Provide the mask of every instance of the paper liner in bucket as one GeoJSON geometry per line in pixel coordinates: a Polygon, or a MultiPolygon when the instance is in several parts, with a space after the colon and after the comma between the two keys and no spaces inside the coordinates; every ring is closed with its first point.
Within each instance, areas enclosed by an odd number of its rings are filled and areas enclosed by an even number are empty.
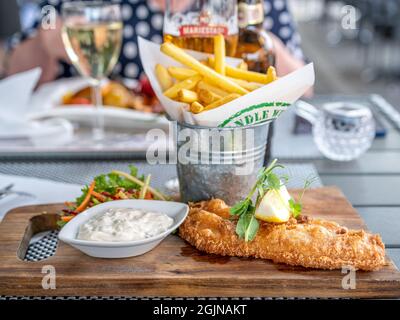
{"type": "MultiPolygon", "coordinates": [[[[275,81],[217,108],[197,114],[194,114],[188,111],[187,104],[174,101],[163,95],[162,90],[158,82],[155,72],[155,66],[159,63],[166,67],[183,65],[164,54],[160,50],[160,45],[140,37],[138,38],[140,57],[146,74],[152,86],[155,93],[168,114],[173,119],[182,122],[204,126],[213,127],[226,127],[245,126],[277,119],[287,108],[304,94],[314,83],[315,78],[313,64],[311,63],[275,81]]],[[[205,53],[187,50],[185,51],[199,60],[206,59],[209,55],[205,53]]],[[[242,60],[228,57],[226,62],[234,67],[242,60]]]]}

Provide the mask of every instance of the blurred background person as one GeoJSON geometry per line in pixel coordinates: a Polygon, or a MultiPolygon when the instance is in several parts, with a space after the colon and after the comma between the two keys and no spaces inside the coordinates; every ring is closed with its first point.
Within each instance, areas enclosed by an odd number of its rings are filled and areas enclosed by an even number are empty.
{"type": "Polygon", "coordinates": [[[9,1],[1,1],[0,4],[0,78],[4,74],[5,70],[6,58],[6,42],[9,37],[13,34],[17,32],[21,31],[20,21],[19,16],[19,7],[16,1],[13,0],[9,1]]]}
{"type": "MultiPolygon", "coordinates": [[[[380,93],[396,106],[400,98],[399,82],[400,74],[400,0],[349,0],[345,1],[333,0],[266,0],[264,4],[264,29],[273,32],[278,40],[277,61],[279,74],[284,74],[285,60],[301,65],[305,57],[316,64],[316,84],[314,90],[316,94],[331,94],[380,93]],[[283,43],[285,50],[280,50],[283,43]],[[288,55],[290,59],[281,58],[288,55]]],[[[0,69],[4,69],[3,64],[11,59],[7,74],[12,74],[39,65],[46,69],[41,81],[50,81],[62,76],[69,76],[75,72],[69,65],[60,38],[59,30],[41,30],[40,26],[31,28],[26,15],[21,14],[21,25],[25,31],[8,37],[19,28],[16,0],[0,1],[0,41],[5,42],[5,38],[9,37],[7,43],[7,58],[0,59],[0,69]]],[[[143,34],[145,38],[160,42],[162,38],[163,15],[164,1],[149,1],[137,0],[135,4],[125,1],[121,1],[124,18],[124,45],[119,62],[114,71],[114,76],[119,74],[123,77],[138,78],[142,72],[136,42],[136,34],[143,34]]],[[[35,3],[35,0],[22,2],[21,11],[29,3],[35,3]]],[[[51,0],[50,2],[60,7],[60,0],[51,0]]],[[[37,1],[38,11],[45,4],[37,1]]],[[[0,52],[4,52],[4,46],[0,46],[0,52]]]]}
{"type": "MultiPolygon", "coordinates": [[[[62,21],[58,16],[54,29],[46,30],[41,26],[41,14],[37,20],[33,28],[27,27],[20,33],[13,36],[9,42],[7,71],[8,75],[24,71],[37,66],[41,67],[43,71],[40,82],[47,82],[58,78],[76,75],[76,72],[69,62],[61,38],[62,21]]],[[[111,77],[117,77],[137,79],[144,75],[138,52],[137,39],[138,35],[156,42],[161,43],[162,39],[164,0],[132,1],[124,0],[119,2],[121,6],[124,25],[123,36],[123,44],[120,57],[111,77]]],[[[304,58],[300,45],[300,37],[296,29],[286,2],[282,0],[277,6],[273,0],[264,0],[264,29],[270,31],[276,55],[278,75],[284,75],[304,65],[304,58]]],[[[54,5],[59,13],[63,1],[53,0],[40,2],[39,9],[43,8],[47,5],[54,5]]]]}

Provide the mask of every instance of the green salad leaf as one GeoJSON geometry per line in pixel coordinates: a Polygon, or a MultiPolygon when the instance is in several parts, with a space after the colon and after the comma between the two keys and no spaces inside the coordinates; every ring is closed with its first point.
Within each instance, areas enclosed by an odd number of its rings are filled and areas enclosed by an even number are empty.
{"type": "MultiPolygon", "coordinates": [[[[118,188],[123,188],[126,190],[140,190],[142,186],[116,173],[111,172],[107,174],[100,174],[94,178],[95,184],[95,191],[99,193],[106,192],[111,194],[115,194],[118,188]]],[[[87,194],[89,187],[85,185],[82,189],[82,194],[75,200],[76,206],[79,206],[85,198],[87,194]]],[[[129,165],[130,175],[137,178],[138,170],[134,165],[129,165]]],[[[144,175],[140,176],[142,177],[138,177],[139,180],[144,181],[144,175]]]]}
{"type": "Polygon", "coordinates": [[[239,202],[232,207],[230,209],[230,214],[232,215],[236,215],[240,216],[245,213],[249,210],[249,206],[252,204],[251,199],[245,198],[245,199],[239,202]]]}

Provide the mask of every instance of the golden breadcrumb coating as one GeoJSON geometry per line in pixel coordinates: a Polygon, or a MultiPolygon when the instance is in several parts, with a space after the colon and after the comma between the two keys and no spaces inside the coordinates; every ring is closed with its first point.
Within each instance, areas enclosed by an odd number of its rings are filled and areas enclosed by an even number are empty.
{"type": "Polygon", "coordinates": [[[370,271],[379,269],[385,265],[385,248],[380,236],[368,233],[363,230],[350,230],[334,222],[308,218],[304,216],[297,220],[293,218],[283,224],[260,222],[260,228],[253,241],[246,242],[238,237],[235,231],[236,221],[231,219],[228,206],[220,199],[213,200],[190,204],[190,213],[179,229],[179,235],[188,242],[199,250],[212,254],[227,256],[252,257],[272,260],[277,263],[283,263],[296,266],[324,269],[339,269],[345,266],[351,266],[357,269],[370,271]]]}

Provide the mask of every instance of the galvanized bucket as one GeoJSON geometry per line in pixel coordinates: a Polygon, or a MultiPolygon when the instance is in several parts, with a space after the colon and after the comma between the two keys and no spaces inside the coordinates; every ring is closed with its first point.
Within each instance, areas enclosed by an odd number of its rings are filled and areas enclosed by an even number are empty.
{"type": "Polygon", "coordinates": [[[214,128],[192,125],[185,123],[177,123],[176,137],[177,167],[181,198],[183,202],[206,200],[212,198],[224,199],[227,204],[232,205],[245,197],[253,185],[261,168],[264,164],[269,123],[265,122],[251,126],[244,127],[214,128]]]}

